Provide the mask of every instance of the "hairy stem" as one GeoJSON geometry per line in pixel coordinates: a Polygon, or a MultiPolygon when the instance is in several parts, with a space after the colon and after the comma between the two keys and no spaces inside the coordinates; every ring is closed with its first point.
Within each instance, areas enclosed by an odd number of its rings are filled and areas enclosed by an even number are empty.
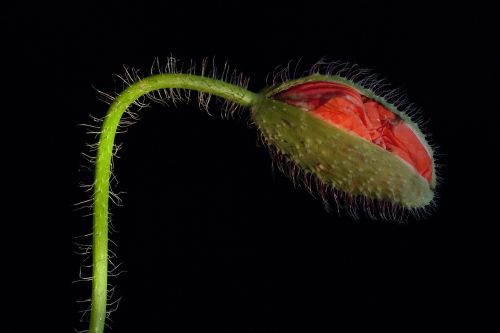
{"type": "Polygon", "coordinates": [[[99,139],[95,170],[93,206],[93,271],[90,324],[89,333],[103,333],[106,315],[108,260],[108,211],[111,164],[115,135],[122,116],[130,105],[140,97],[150,92],[161,89],[174,88],[194,90],[211,94],[224,98],[245,107],[251,106],[259,99],[258,95],[238,86],[218,80],[200,76],[185,74],[161,74],[148,77],[130,86],[119,95],[110,106],[104,121],[99,139]]]}

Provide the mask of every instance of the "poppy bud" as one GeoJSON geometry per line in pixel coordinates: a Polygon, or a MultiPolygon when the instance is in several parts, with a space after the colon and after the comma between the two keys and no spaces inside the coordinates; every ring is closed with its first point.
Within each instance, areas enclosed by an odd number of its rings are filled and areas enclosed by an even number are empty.
{"type": "Polygon", "coordinates": [[[384,99],[348,80],[338,77],[315,74],[304,78],[283,83],[264,92],[265,96],[252,110],[252,117],[267,144],[276,149],[278,153],[307,173],[315,176],[320,183],[339,191],[350,197],[361,196],[375,202],[383,202],[410,209],[424,207],[433,201],[436,179],[433,152],[418,127],[410,118],[384,99]]]}

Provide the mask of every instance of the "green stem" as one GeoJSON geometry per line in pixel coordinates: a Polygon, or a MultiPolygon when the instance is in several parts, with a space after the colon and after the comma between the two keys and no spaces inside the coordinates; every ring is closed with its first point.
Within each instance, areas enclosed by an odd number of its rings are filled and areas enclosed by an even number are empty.
{"type": "Polygon", "coordinates": [[[108,261],[108,210],[111,163],[115,135],[122,116],[130,105],[140,97],[150,92],[161,89],[174,88],[194,90],[211,94],[224,98],[245,107],[251,106],[259,99],[258,95],[238,86],[218,80],[200,76],[185,74],[161,74],[148,77],[130,86],[119,95],[111,105],[105,118],[99,139],[95,170],[93,209],[93,274],[90,323],[89,333],[103,333],[106,314],[108,261]]]}

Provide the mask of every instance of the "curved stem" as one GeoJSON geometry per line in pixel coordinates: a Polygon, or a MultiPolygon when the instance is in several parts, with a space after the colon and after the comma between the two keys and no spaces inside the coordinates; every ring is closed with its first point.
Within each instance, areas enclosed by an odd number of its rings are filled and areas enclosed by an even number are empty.
{"type": "Polygon", "coordinates": [[[93,206],[93,273],[90,322],[89,333],[103,333],[106,314],[108,261],[108,209],[111,163],[115,135],[122,116],[130,105],[140,97],[150,92],[161,89],[176,88],[194,90],[211,94],[221,97],[246,107],[251,106],[259,99],[258,95],[238,86],[214,79],[200,76],[185,74],[161,74],[148,77],[130,86],[119,95],[110,106],[103,124],[99,139],[95,170],[93,206]]]}

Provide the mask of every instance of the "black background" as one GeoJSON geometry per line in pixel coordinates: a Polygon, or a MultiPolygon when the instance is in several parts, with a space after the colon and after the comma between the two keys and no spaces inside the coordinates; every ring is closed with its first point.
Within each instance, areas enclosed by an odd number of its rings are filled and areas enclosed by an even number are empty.
{"type": "Polygon", "coordinates": [[[292,4],[222,3],[199,4],[166,2],[161,6],[141,4],[109,6],[19,5],[7,13],[9,48],[5,53],[20,61],[5,66],[14,72],[7,81],[19,93],[9,98],[9,114],[17,120],[6,125],[12,132],[6,148],[18,147],[6,161],[23,175],[10,194],[15,200],[14,236],[7,232],[9,276],[20,285],[12,302],[14,331],[25,331],[28,325],[60,332],[86,327],[78,322],[82,306],[74,302],[90,295],[90,288],[76,283],[81,258],[75,254],[74,237],[90,232],[91,221],[84,211],[75,211],[73,204],[86,198],[77,184],[90,181],[91,171],[81,155],[86,143],[94,140],[77,124],[89,122],[88,115],[103,116],[107,106],[98,100],[93,86],[108,93],[122,88],[113,73],[123,74],[123,65],[148,70],[155,56],[162,61],[171,55],[184,60],[215,56],[220,65],[226,60],[251,78],[250,89],[256,92],[264,87],[267,73],[295,58],[308,65],[322,58],[352,62],[373,69],[407,92],[409,98],[419,106],[440,153],[442,183],[436,212],[428,219],[403,223],[351,219],[325,212],[320,203],[273,169],[266,148],[257,146],[256,131],[245,119],[226,120],[217,115],[219,104],[211,104],[212,117],[192,103],[175,108],[158,106],[141,111],[141,121],[118,138],[124,145],[115,169],[125,206],[113,209],[119,260],[128,272],[115,281],[122,303],[112,317],[113,332],[282,332],[345,332],[361,330],[395,332],[465,329],[469,331],[491,331],[498,315],[495,272],[498,268],[498,233],[494,232],[498,194],[498,98],[499,85],[498,10],[482,4],[441,3],[430,6],[403,2],[348,5],[332,1],[327,4],[315,3],[292,4]]]}

